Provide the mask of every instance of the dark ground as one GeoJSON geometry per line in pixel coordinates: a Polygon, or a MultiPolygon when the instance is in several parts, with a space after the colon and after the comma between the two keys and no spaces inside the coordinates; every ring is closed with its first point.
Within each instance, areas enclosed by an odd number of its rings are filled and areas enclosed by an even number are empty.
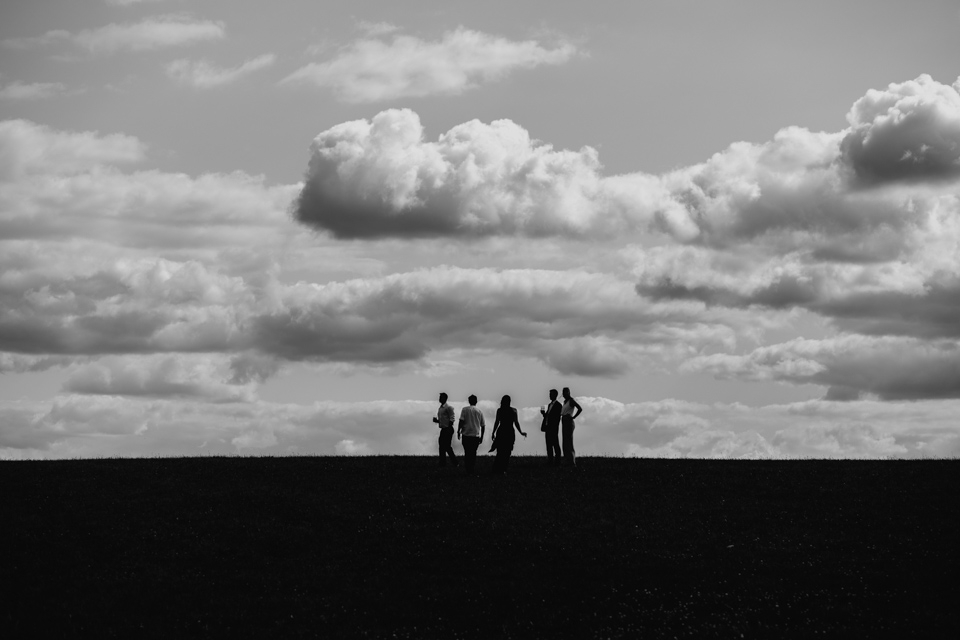
{"type": "MultiPolygon", "coordinates": [[[[960,461],[685,461],[585,458],[579,472],[543,467],[543,458],[514,458],[508,477],[465,477],[461,469],[437,469],[433,458],[390,457],[311,458],[197,458],[0,463],[1,627],[4,636],[182,637],[196,635],[358,637],[571,637],[802,637],[960,637],[960,461]]],[[[486,473],[492,460],[479,460],[486,473]]]]}

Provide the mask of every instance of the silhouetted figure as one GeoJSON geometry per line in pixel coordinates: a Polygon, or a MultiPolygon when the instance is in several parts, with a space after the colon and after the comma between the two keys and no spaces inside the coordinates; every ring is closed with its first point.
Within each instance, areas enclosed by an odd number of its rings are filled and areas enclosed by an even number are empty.
{"type": "Polygon", "coordinates": [[[571,395],[569,388],[564,387],[562,393],[564,400],[561,410],[561,421],[563,441],[562,445],[565,464],[572,466],[576,466],[575,450],[573,440],[573,435],[575,427],[575,419],[579,416],[582,411],[581,407],[571,395]]]}
{"type": "Polygon", "coordinates": [[[469,405],[462,409],[458,425],[457,436],[462,442],[464,449],[465,471],[469,474],[473,473],[475,465],[477,450],[483,439],[485,428],[485,421],[482,413],[476,406],[478,398],[474,395],[470,395],[468,399],[469,405]]]}
{"type": "Polygon", "coordinates": [[[561,420],[562,406],[557,400],[558,393],[556,389],[549,390],[550,403],[545,408],[540,410],[543,417],[541,425],[541,431],[544,432],[547,452],[547,461],[548,465],[559,465],[561,460],[561,448],[559,439],[559,435],[561,420]]]}
{"type": "Polygon", "coordinates": [[[453,424],[456,417],[454,409],[446,404],[448,397],[446,393],[440,393],[439,398],[440,405],[437,416],[433,418],[433,422],[438,424],[440,431],[438,442],[439,444],[439,464],[442,468],[446,463],[446,454],[452,459],[454,466],[458,466],[457,459],[452,447],[452,440],[454,431],[453,424]]]}
{"type": "Polygon", "coordinates": [[[493,473],[505,473],[508,465],[509,458],[512,452],[515,441],[514,427],[522,435],[526,437],[519,424],[517,410],[510,405],[511,399],[509,395],[503,395],[500,407],[497,411],[492,434],[493,444],[490,451],[497,451],[493,467],[493,473]]]}

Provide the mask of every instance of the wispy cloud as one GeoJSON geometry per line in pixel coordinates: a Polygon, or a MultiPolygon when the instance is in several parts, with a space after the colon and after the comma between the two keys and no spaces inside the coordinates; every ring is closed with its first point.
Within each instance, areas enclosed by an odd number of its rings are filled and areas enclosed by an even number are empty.
{"type": "Polygon", "coordinates": [[[569,60],[577,51],[574,45],[564,42],[551,49],[534,40],[514,41],[462,27],[447,33],[438,41],[426,41],[412,36],[398,35],[389,41],[372,38],[372,34],[385,33],[394,26],[385,24],[367,24],[367,30],[371,37],[356,41],[342,50],[339,55],[328,61],[308,64],[288,76],[281,82],[311,84],[332,89],[339,99],[348,102],[372,102],[407,97],[418,97],[437,94],[459,94],[480,84],[498,79],[517,69],[531,68],[546,64],[560,64],[569,60]]]}
{"type": "Polygon", "coordinates": [[[67,92],[67,86],[61,83],[31,83],[27,84],[18,82],[13,82],[0,89],[0,99],[5,100],[32,100],[48,98],[63,94],[67,92]]]}
{"type": "Polygon", "coordinates": [[[182,83],[203,89],[207,89],[232,83],[247,75],[270,66],[276,61],[276,55],[268,53],[246,61],[238,66],[225,68],[217,66],[205,60],[194,61],[182,59],[171,62],[166,67],[166,72],[168,76],[182,83]]]}
{"type": "Polygon", "coordinates": [[[375,37],[395,32],[401,29],[397,26],[384,21],[377,22],[365,21],[358,21],[357,26],[363,33],[369,37],[375,37]]]}
{"type": "Polygon", "coordinates": [[[29,49],[62,42],[73,44],[92,53],[113,53],[124,50],[133,51],[147,51],[189,44],[205,40],[225,38],[225,25],[221,21],[197,20],[181,14],[168,14],[145,19],[139,22],[121,24],[113,23],[94,29],[82,30],[74,33],[64,30],[52,30],[40,36],[5,39],[3,46],[16,49],[29,49]]]}

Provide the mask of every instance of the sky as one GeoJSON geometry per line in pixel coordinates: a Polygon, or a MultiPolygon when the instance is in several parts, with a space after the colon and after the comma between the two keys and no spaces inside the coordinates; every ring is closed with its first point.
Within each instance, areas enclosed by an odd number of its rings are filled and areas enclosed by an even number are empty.
{"type": "Polygon", "coordinates": [[[960,9],[954,0],[886,0],[569,2],[335,2],[224,0],[7,0],[0,8],[0,459],[118,456],[435,454],[437,395],[446,391],[456,409],[475,393],[490,422],[502,395],[510,394],[530,439],[518,441],[516,454],[544,454],[538,411],[552,388],[569,387],[583,407],[575,435],[579,455],[732,458],[930,458],[960,456],[960,39],[960,9]]]}

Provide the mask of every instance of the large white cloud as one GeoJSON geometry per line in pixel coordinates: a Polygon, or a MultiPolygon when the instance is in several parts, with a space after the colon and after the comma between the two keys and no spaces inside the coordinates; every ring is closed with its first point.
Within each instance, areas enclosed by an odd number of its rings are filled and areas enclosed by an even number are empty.
{"type": "MultiPolygon", "coordinates": [[[[571,43],[561,43],[555,48],[546,48],[534,40],[514,41],[461,27],[444,34],[440,40],[431,42],[407,35],[395,35],[390,42],[370,37],[356,41],[341,50],[336,57],[327,61],[305,65],[284,79],[283,83],[302,83],[331,88],[340,99],[349,102],[371,102],[436,94],[458,94],[475,87],[480,83],[495,80],[517,69],[530,68],[545,64],[559,64],[568,61],[577,51],[571,43]]],[[[381,25],[371,25],[370,34],[385,33],[381,25]]]]}
{"type": "Polygon", "coordinates": [[[579,151],[557,150],[531,139],[524,127],[505,119],[488,124],[475,121],[456,126],[433,142],[425,141],[419,117],[410,110],[385,110],[372,119],[342,123],[319,134],[314,141],[305,184],[296,208],[299,219],[342,237],[512,235],[608,236],[624,232],[666,231],[680,241],[720,248],[757,240],[775,252],[802,247],[832,258],[864,261],[898,250],[897,234],[917,223],[929,198],[956,192],[945,180],[956,178],[960,149],[960,95],[955,88],[926,77],[866,95],[850,111],[851,128],[831,134],[787,126],[765,144],[736,143],[702,163],[657,176],[641,173],[604,177],[597,151],[587,146],[579,151]]]}
{"type": "Polygon", "coordinates": [[[657,222],[681,235],[697,231],[654,177],[602,178],[597,152],[588,146],[578,151],[559,151],[531,139],[527,131],[509,119],[486,124],[475,120],[455,127],[433,142],[425,142],[419,116],[408,109],[391,109],[368,120],[345,122],[322,133],[314,141],[306,181],[296,206],[297,219],[344,237],[522,235],[608,236],[657,222]]]}

